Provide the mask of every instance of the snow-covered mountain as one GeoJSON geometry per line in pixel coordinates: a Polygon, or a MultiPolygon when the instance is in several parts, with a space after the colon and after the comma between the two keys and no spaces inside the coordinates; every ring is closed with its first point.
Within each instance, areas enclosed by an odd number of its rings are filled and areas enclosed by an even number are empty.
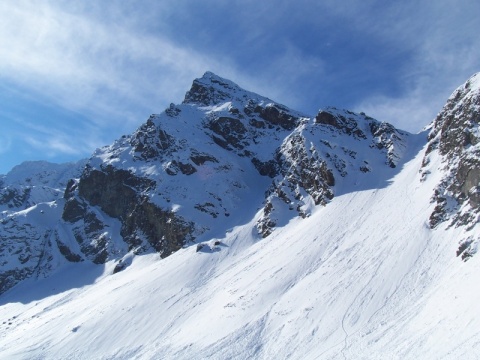
{"type": "Polygon", "coordinates": [[[457,88],[435,120],[432,125],[432,130],[429,135],[429,142],[423,164],[425,177],[437,168],[430,170],[429,165],[431,153],[435,150],[442,156],[442,166],[443,178],[435,189],[434,200],[437,205],[430,217],[430,224],[433,228],[440,222],[449,221],[449,226],[462,227],[467,230],[461,240],[457,255],[461,255],[463,259],[467,259],[477,252],[479,237],[473,230],[480,219],[480,131],[479,123],[480,115],[480,74],[476,73],[464,85],[457,88]]]}
{"type": "Polygon", "coordinates": [[[2,215],[0,273],[0,354],[10,358],[76,358],[87,359],[176,358],[263,358],[330,359],[341,358],[476,358],[480,343],[480,291],[474,284],[480,261],[475,254],[479,239],[479,139],[480,80],[478,73],[457,89],[427,131],[414,135],[361,114],[334,108],[321,109],[315,116],[304,115],[262,96],[244,90],[234,83],[209,72],[193,83],[182,104],[172,104],[163,113],[151,116],[136,132],[98,150],[87,161],[54,170],[45,163],[16,169],[0,179],[2,215]]]}
{"type": "Polygon", "coordinates": [[[31,276],[48,275],[52,269],[57,268],[58,262],[63,263],[65,259],[54,260],[54,255],[57,248],[56,244],[52,243],[52,234],[57,225],[62,213],[64,204],[63,196],[67,182],[72,178],[79,177],[87,160],[81,160],[76,163],[54,164],[42,161],[25,162],[15,167],[6,175],[0,176],[0,277],[0,294],[7,290],[18,282],[31,276]]]}
{"type": "Polygon", "coordinates": [[[44,161],[28,161],[16,166],[6,175],[0,175],[0,211],[11,213],[15,211],[26,209],[39,203],[50,201],[54,199],[62,198],[67,183],[70,179],[79,177],[83,168],[87,160],[82,160],[76,163],[55,164],[44,161]]]}

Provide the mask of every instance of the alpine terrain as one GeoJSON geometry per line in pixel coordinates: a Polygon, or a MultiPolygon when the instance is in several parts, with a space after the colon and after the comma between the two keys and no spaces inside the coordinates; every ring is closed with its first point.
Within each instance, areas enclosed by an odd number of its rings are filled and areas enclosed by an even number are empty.
{"type": "Polygon", "coordinates": [[[135,131],[94,152],[89,159],[70,164],[22,163],[0,179],[0,358],[21,359],[480,359],[480,288],[475,282],[480,272],[480,257],[477,253],[480,239],[480,72],[456,89],[436,118],[420,134],[412,134],[361,113],[329,107],[312,116],[290,109],[209,72],[194,82],[181,104],[171,104],[163,113],[153,115],[135,131]]]}

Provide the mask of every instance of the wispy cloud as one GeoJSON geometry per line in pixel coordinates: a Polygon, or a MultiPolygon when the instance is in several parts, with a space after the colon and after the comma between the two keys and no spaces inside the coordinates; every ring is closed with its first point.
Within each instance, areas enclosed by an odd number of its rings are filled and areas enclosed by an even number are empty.
{"type": "Polygon", "coordinates": [[[153,36],[136,28],[128,28],[128,19],[119,19],[115,22],[102,23],[98,16],[87,17],[81,12],[76,12],[65,7],[56,6],[55,3],[21,1],[2,3],[0,7],[2,18],[0,25],[0,48],[9,50],[2,52],[0,59],[0,77],[31,90],[64,107],[101,116],[93,117],[101,124],[104,119],[113,116],[120,116],[125,120],[125,113],[135,108],[148,112],[157,98],[164,101],[163,97],[178,98],[183,95],[191,80],[207,69],[214,61],[203,55],[180,47],[158,33],[153,36]]]}
{"type": "Polygon", "coordinates": [[[19,126],[22,131],[16,130],[12,132],[11,136],[21,142],[25,143],[30,149],[23,147],[23,151],[30,152],[28,151],[40,152],[44,154],[49,158],[61,155],[74,155],[80,157],[91,152],[98,146],[99,142],[98,134],[94,125],[83,124],[79,127],[74,124],[54,124],[54,126],[47,120],[42,124],[21,119],[13,119],[19,126]]]}
{"type": "Polygon", "coordinates": [[[67,139],[63,138],[52,137],[48,138],[43,137],[41,138],[38,137],[36,138],[29,135],[24,138],[24,141],[34,148],[40,150],[44,152],[51,157],[56,156],[60,153],[70,155],[78,155],[82,152],[76,147],[72,146],[71,142],[69,143],[67,139]]]}
{"type": "MultiPolygon", "coordinates": [[[[59,127],[49,138],[47,145],[52,151],[68,153],[96,144],[92,148],[103,144],[112,126],[119,132],[130,131],[151,113],[162,111],[166,103],[180,101],[194,78],[209,70],[230,78],[243,86],[294,107],[329,105],[322,97],[332,100],[332,88],[341,93],[335,95],[342,101],[381,120],[386,120],[411,131],[421,128],[435,115],[450,92],[476,70],[480,56],[478,15],[480,4],[466,0],[442,0],[421,3],[411,0],[395,3],[383,3],[376,1],[326,1],[300,0],[296,2],[281,1],[274,3],[249,0],[227,3],[216,0],[207,0],[200,5],[194,1],[97,2],[86,4],[82,2],[20,0],[0,3],[0,50],[0,80],[36,99],[85,115],[86,120],[73,130],[59,127]],[[382,61],[382,57],[388,57],[386,69],[370,82],[368,72],[382,61]],[[394,84],[390,93],[382,92],[382,87],[371,90],[373,82],[380,80],[394,84]],[[367,49],[355,48],[356,54],[342,50],[356,44],[358,40],[367,49]],[[355,81],[356,90],[347,89],[351,75],[360,77],[355,81]],[[355,55],[364,56],[363,62],[355,62],[355,55]],[[362,69],[363,63],[371,67],[362,69]],[[387,67],[391,66],[391,79],[387,67]]],[[[29,145],[38,147],[42,130],[29,128],[35,134],[29,145]]],[[[30,119],[29,123],[39,124],[40,119],[30,119]]]]}
{"type": "Polygon", "coordinates": [[[152,5],[153,12],[136,10],[135,4],[107,7],[96,4],[90,6],[78,5],[71,2],[18,1],[0,3],[0,50],[0,76],[2,97],[9,100],[10,111],[4,108],[0,111],[1,118],[0,132],[5,132],[7,122],[16,122],[15,126],[7,126],[12,130],[10,136],[0,138],[0,151],[3,155],[2,164],[24,158],[41,157],[62,161],[67,157],[86,157],[97,147],[107,144],[120,135],[130,132],[152,113],[161,112],[168,102],[180,101],[194,78],[213,67],[232,74],[226,62],[219,64],[205,55],[188,48],[179,46],[160,32],[151,33],[142,25],[144,21],[153,21],[163,8],[156,4],[152,5]],[[42,113],[25,112],[21,107],[26,104],[41,109],[42,113]],[[20,151],[11,152],[12,144],[20,151]]]}
{"type": "MultiPolygon", "coordinates": [[[[279,56],[272,57],[265,70],[248,72],[248,66],[235,61],[226,49],[224,53],[216,53],[209,48],[197,49],[186,40],[182,45],[171,36],[171,32],[162,33],[162,28],[183,27],[181,23],[177,24],[167,16],[173,7],[189,10],[189,6],[167,2],[163,5],[149,4],[141,11],[131,6],[124,8],[115,6],[107,7],[98,5],[91,8],[71,5],[67,2],[44,2],[20,1],[0,4],[0,12],[6,20],[0,24],[0,48],[10,49],[0,59],[0,77],[35,93],[35,97],[40,97],[71,110],[86,114],[100,126],[110,125],[115,117],[130,124],[140,123],[139,112],[143,115],[163,110],[159,105],[174,101],[181,101],[193,78],[200,76],[205,70],[212,70],[223,76],[229,77],[254,91],[263,92],[270,97],[288,100],[294,97],[293,88],[309,71],[317,71],[322,61],[314,56],[308,56],[288,40],[279,56]],[[141,24],[141,20],[165,22],[157,27],[154,32],[141,24]],[[157,20],[152,14],[161,18],[157,20]]],[[[265,5],[250,18],[257,19],[258,26],[249,26],[255,22],[247,19],[247,14],[236,22],[246,37],[240,47],[247,51],[265,30],[265,19],[259,22],[262,13],[267,16],[272,7],[265,5]]],[[[284,17],[277,10],[270,14],[271,22],[276,17],[284,17]]],[[[289,100],[289,104],[295,105],[295,101],[289,100]]],[[[267,55],[258,53],[258,57],[267,55]]]]}
{"type": "Polygon", "coordinates": [[[372,31],[378,36],[409,52],[413,57],[403,65],[398,81],[403,89],[393,97],[380,94],[373,94],[357,101],[356,108],[382,120],[390,121],[396,125],[411,131],[418,131],[435,117],[453,90],[475,72],[480,71],[480,42],[478,35],[480,28],[477,15],[480,11],[480,2],[440,0],[439,1],[418,3],[410,1],[399,3],[380,9],[378,21],[372,24],[372,31]]]}

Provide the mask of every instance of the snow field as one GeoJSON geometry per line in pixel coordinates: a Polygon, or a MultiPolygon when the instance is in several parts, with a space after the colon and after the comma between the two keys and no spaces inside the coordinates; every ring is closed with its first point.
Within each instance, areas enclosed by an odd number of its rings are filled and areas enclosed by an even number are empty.
{"type": "Polygon", "coordinates": [[[48,279],[26,281],[1,297],[1,318],[0,353],[2,358],[17,359],[144,359],[151,358],[272,359],[357,359],[476,358],[480,341],[479,291],[472,282],[479,268],[479,260],[475,257],[464,263],[454,256],[457,246],[451,234],[463,230],[439,228],[433,231],[425,225],[431,210],[430,197],[437,180],[434,174],[421,183],[419,171],[423,152],[419,152],[388,185],[380,189],[346,192],[324,207],[316,207],[308,219],[294,219],[265,239],[260,239],[252,229],[255,221],[231,229],[220,241],[220,246],[209,243],[216,251],[196,253],[195,245],[188,247],[161,261],[156,254],[134,257],[132,266],[112,276],[113,262],[102,266],[83,264],[84,272],[69,265],[48,279]]]}

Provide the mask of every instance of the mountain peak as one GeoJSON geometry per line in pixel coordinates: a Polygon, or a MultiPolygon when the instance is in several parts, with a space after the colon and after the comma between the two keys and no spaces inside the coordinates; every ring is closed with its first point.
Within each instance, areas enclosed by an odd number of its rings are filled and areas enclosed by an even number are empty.
{"type": "Polygon", "coordinates": [[[480,72],[473,74],[466,82],[463,86],[466,89],[471,89],[472,91],[476,90],[480,90],[480,72]]]}
{"type": "Polygon", "coordinates": [[[214,73],[210,71],[206,71],[202,77],[196,80],[201,80],[213,82],[228,82],[232,83],[233,82],[225,78],[221,77],[214,73]]]}
{"type": "Polygon", "coordinates": [[[194,104],[206,106],[211,106],[219,103],[223,101],[228,101],[240,98],[239,94],[248,94],[252,97],[258,98],[259,95],[251,93],[243,89],[235,83],[227,79],[221,77],[208,70],[202,77],[194,80],[190,89],[186,94],[184,99],[183,104],[194,104]]]}
{"type": "Polygon", "coordinates": [[[210,85],[215,87],[231,89],[234,88],[241,89],[237,84],[230,80],[222,77],[210,71],[206,71],[201,78],[194,79],[194,83],[196,81],[206,85],[210,85]]]}

